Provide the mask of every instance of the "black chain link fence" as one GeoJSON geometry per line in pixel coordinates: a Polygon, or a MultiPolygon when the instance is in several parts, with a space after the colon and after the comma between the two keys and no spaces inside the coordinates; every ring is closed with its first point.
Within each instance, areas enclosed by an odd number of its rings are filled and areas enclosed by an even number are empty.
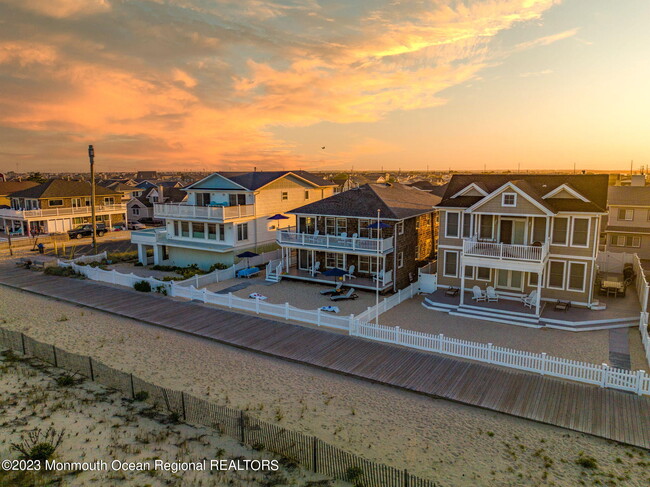
{"type": "Polygon", "coordinates": [[[10,349],[39,359],[47,363],[98,382],[109,388],[117,390],[128,397],[144,399],[160,410],[175,414],[178,419],[212,428],[229,437],[234,438],[255,449],[273,452],[307,469],[326,476],[350,482],[360,487],[436,487],[436,482],[415,476],[403,470],[370,461],[322,441],[315,437],[292,431],[250,416],[243,411],[218,405],[179,391],[168,389],[145,381],[133,375],[115,369],[89,357],[69,352],[29,337],[20,332],[0,328],[0,349],[10,349]]]}

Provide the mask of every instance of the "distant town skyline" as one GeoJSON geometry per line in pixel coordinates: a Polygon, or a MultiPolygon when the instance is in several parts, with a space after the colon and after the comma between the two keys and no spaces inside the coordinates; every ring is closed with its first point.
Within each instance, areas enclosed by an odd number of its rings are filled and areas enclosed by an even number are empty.
{"type": "Polygon", "coordinates": [[[0,0],[0,171],[87,171],[87,144],[95,145],[98,171],[133,171],[139,169],[191,171],[296,169],[341,171],[396,170],[573,170],[629,171],[650,164],[646,115],[650,110],[650,96],[647,89],[650,4],[641,0],[614,2],[602,0],[545,0],[374,2],[317,1],[187,0],[172,2],[89,0],[0,0]]]}

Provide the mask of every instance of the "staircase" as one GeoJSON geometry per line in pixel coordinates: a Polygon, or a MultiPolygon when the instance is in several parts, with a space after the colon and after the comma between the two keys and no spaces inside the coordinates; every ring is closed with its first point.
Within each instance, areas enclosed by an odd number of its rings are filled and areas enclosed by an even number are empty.
{"type": "Polygon", "coordinates": [[[276,259],[269,262],[266,267],[266,273],[265,280],[271,282],[280,282],[281,278],[283,263],[282,259],[276,259]]]}
{"type": "Polygon", "coordinates": [[[478,319],[495,322],[534,328],[542,328],[543,326],[539,321],[539,317],[533,314],[499,309],[479,307],[468,304],[464,304],[449,312],[450,315],[478,319]]]}

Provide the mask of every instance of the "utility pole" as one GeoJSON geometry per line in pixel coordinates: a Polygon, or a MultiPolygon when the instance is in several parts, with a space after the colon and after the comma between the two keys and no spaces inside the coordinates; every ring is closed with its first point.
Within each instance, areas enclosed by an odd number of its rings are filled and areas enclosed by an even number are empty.
{"type": "Polygon", "coordinates": [[[92,240],[93,248],[95,255],[98,254],[97,246],[96,233],[96,219],[95,196],[95,182],[94,159],[94,150],[93,145],[88,145],[88,151],[90,166],[90,173],[91,195],[91,216],[92,240]]]}

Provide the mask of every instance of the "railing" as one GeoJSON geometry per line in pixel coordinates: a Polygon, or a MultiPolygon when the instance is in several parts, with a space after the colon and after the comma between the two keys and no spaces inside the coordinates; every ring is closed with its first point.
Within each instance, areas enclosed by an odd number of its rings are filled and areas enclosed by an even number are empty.
{"type": "Polygon", "coordinates": [[[410,299],[418,294],[420,290],[419,282],[415,282],[406,288],[400,290],[392,296],[383,299],[378,305],[378,310],[377,306],[368,307],[365,311],[355,316],[355,318],[358,322],[369,321],[376,318],[377,314],[377,310],[381,314],[398,305],[404,301],[410,299]]]}
{"type": "MultiPolygon", "coordinates": [[[[30,218],[56,216],[63,216],[85,214],[91,214],[91,206],[83,206],[81,207],[71,207],[42,209],[26,210],[4,209],[0,209],[0,216],[19,218],[30,218]]],[[[112,205],[104,205],[96,206],[96,213],[119,212],[126,211],[126,204],[116,204],[112,205]]]]}
{"type": "Polygon", "coordinates": [[[364,238],[345,237],[333,235],[317,235],[313,234],[282,231],[278,231],[277,238],[278,243],[292,246],[319,247],[326,249],[347,250],[369,252],[378,252],[382,253],[387,252],[393,249],[393,238],[380,239],[364,238]]]}
{"type": "Polygon", "coordinates": [[[648,320],[649,312],[641,312],[640,315],[639,329],[642,339],[642,343],[645,351],[647,363],[650,367],[650,338],[648,330],[648,320]]]}
{"type": "Polygon", "coordinates": [[[610,367],[606,364],[599,365],[551,356],[544,353],[534,353],[495,346],[491,343],[481,343],[446,337],[442,334],[436,335],[415,331],[363,322],[355,320],[351,335],[382,342],[391,343],[421,350],[443,354],[531,372],[616,389],[634,392],[640,395],[650,395],[650,377],[642,370],[632,371],[610,367]]]}
{"type": "Polygon", "coordinates": [[[81,256],[70,261],[59,261],[59,266],[61,263],[66,264],[74,263],[76,264],[81,263],[86,264],[94,262],[101,262],[107,258],[107,252],[105,251],[100,254],[92,255],[81,256]]]}
{"type": "Polygon", "coordinates": [[[178,217],[201,218],[220,220],[226,220],[254,216],[254,205],[220,206],[198,206],[181,203],[177,203],[173,204],[169,203],[166,204],[154,203],[154,217],[158,217],[162,218],[169,217],[178,217]]]}
{"type": "Polygon", "coordinates": [[[638,254],[634,254],[633,264],[633,268],[636,275],[636,285],[637,295],[639,299],[641,306],[641,311],[646,313],[648,304],[648,297],[650,293],[650,286],[645,276],[644,270],[640,260],[638,254]]]}
{"type": "Polygon", "coordinates": [[[475,239],[463,239],[463,251],[464,255],[474,257],[480,257],[503,260],[514,260],[534,262],[543,262],[548,254],[549,247],[547,241],[541,246],[511,244],[487,242],[482,242],[475,239]]]}

